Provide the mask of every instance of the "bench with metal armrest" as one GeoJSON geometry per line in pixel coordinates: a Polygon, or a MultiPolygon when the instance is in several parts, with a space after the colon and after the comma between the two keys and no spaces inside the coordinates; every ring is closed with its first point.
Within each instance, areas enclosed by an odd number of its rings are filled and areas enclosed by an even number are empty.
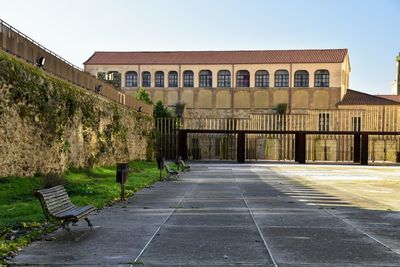
{"type": "Polygon", "coordinates": [[[168,162],[165,161],[165,159],[163,159],[163,165],[167,173],[167,176],[164,178],[167,180],[177,180],[179,178],[179,174],[178,171],[171,169],[171,167],[170,167],[168,162]]]}
{"type": "Polygon", "coordinates": [[[82,218],[86,221],[91,230],[93,226],[90,221],[88,217],[89,215],[97,210],[95,207],[90,205],[81,207],[75,206],[71,201],[64,187],[60,185],[50,188],[36,191],[34,195],[39,199],[46,217],[50,220],[60,221],[64,230],[67,230],[71,235],[69,224],[78,222],[82,218]]]}
{"type": "Polygon", "coordinates": [[[176,163],[176,164],[179,170],[180,169],[182,171],[188,171],[190,170],[190,166],[185,163],[182,159],[183,158],[179,157],[176,163]]]}

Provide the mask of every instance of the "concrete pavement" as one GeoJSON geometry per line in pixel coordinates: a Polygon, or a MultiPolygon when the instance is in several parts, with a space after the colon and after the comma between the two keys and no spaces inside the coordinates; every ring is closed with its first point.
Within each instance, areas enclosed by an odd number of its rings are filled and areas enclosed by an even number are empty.
{"type": "Polygon", "coordinates": [[[57,231],[45,240],[34,242],[13,259],[13,265],[58,265],[81,266],[89,265],[104,266],[126,266],[139,264],[149,266],[313,266],[400,266],[400,217],[397,212],[375,209],[360,208],[352,201],[359,196],[349,199],[334,191],[327,193],[293,178],[286,172],[290,166],[280,170],[268,165],[206,164],[192,164],[192,170],[181,175],[181,179],[176,182],[157,183],[151,188],[142,190],[128,201],[105,209],[93,217],[93,224],[101,226],[88,234],[83,223],[73,228],[76,233],[83,233],[77,243],[61,231],[57,231]]]}

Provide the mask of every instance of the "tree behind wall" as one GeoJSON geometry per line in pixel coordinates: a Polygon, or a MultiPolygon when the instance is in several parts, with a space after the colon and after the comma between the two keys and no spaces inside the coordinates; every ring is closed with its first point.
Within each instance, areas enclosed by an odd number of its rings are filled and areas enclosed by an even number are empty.
{"type": "Polygon", "coordinates": [[[151,100],[149,95],[148,92],[146,92],[143,88],[139,88],[137,91],[136,100],[143,102],[147,104],[153,104],[153,101],[151,100]]]}
{"type": "Polygon", "coordinates": [[[168,118],[172,117],[172,113],[170,109],[167,107],[163,105],[162,101],[158,101],[154,106],[153,115],[155,118],[168,118]]]}

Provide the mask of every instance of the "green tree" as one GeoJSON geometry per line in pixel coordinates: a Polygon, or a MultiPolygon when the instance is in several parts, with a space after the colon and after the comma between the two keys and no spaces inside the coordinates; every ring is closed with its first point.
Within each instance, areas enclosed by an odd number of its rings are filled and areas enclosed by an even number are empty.
{"type": "Polygon", "coordinates": [[[170,109],[167,107],[163,105],[162,101],[158,101],[154,106],[153,115],[155,118],[168,118],[172,117],[172,113],[170,109]]]}
{"type": "Polygon", "coordinates": [[[276,109],[278,114],[281,115],[285,115],[287,111],[287,104],[285,103],[281,103],[279,104],[278,104],[276,109]]]}
{"type": "Polygon", "coordinates": [[[137,91],[136,100],[143,102],[147,104],[153,104],[152,100],[151,100],[149,95],[148,92],[146,92],[143,88],[139,88],[137,91]]]}

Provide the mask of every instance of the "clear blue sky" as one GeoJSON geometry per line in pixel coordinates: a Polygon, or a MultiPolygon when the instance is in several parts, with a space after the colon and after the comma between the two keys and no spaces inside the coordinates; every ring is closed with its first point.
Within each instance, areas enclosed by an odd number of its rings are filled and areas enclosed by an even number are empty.
{"type": "Polygon", "coordinates": [[[400,50],[400,0],[325,0],[283,0],[278,1],[248,0],[127,0],[0,0],[0,17],[7,22],[57,53],[79,66],[96,50],[134,51],[169,50],[232,50],[257,49],[349,48],[352,71],[350,83],[351,88],[370,93],[388,94],[396,73],[395,58],[400,50]]]}

